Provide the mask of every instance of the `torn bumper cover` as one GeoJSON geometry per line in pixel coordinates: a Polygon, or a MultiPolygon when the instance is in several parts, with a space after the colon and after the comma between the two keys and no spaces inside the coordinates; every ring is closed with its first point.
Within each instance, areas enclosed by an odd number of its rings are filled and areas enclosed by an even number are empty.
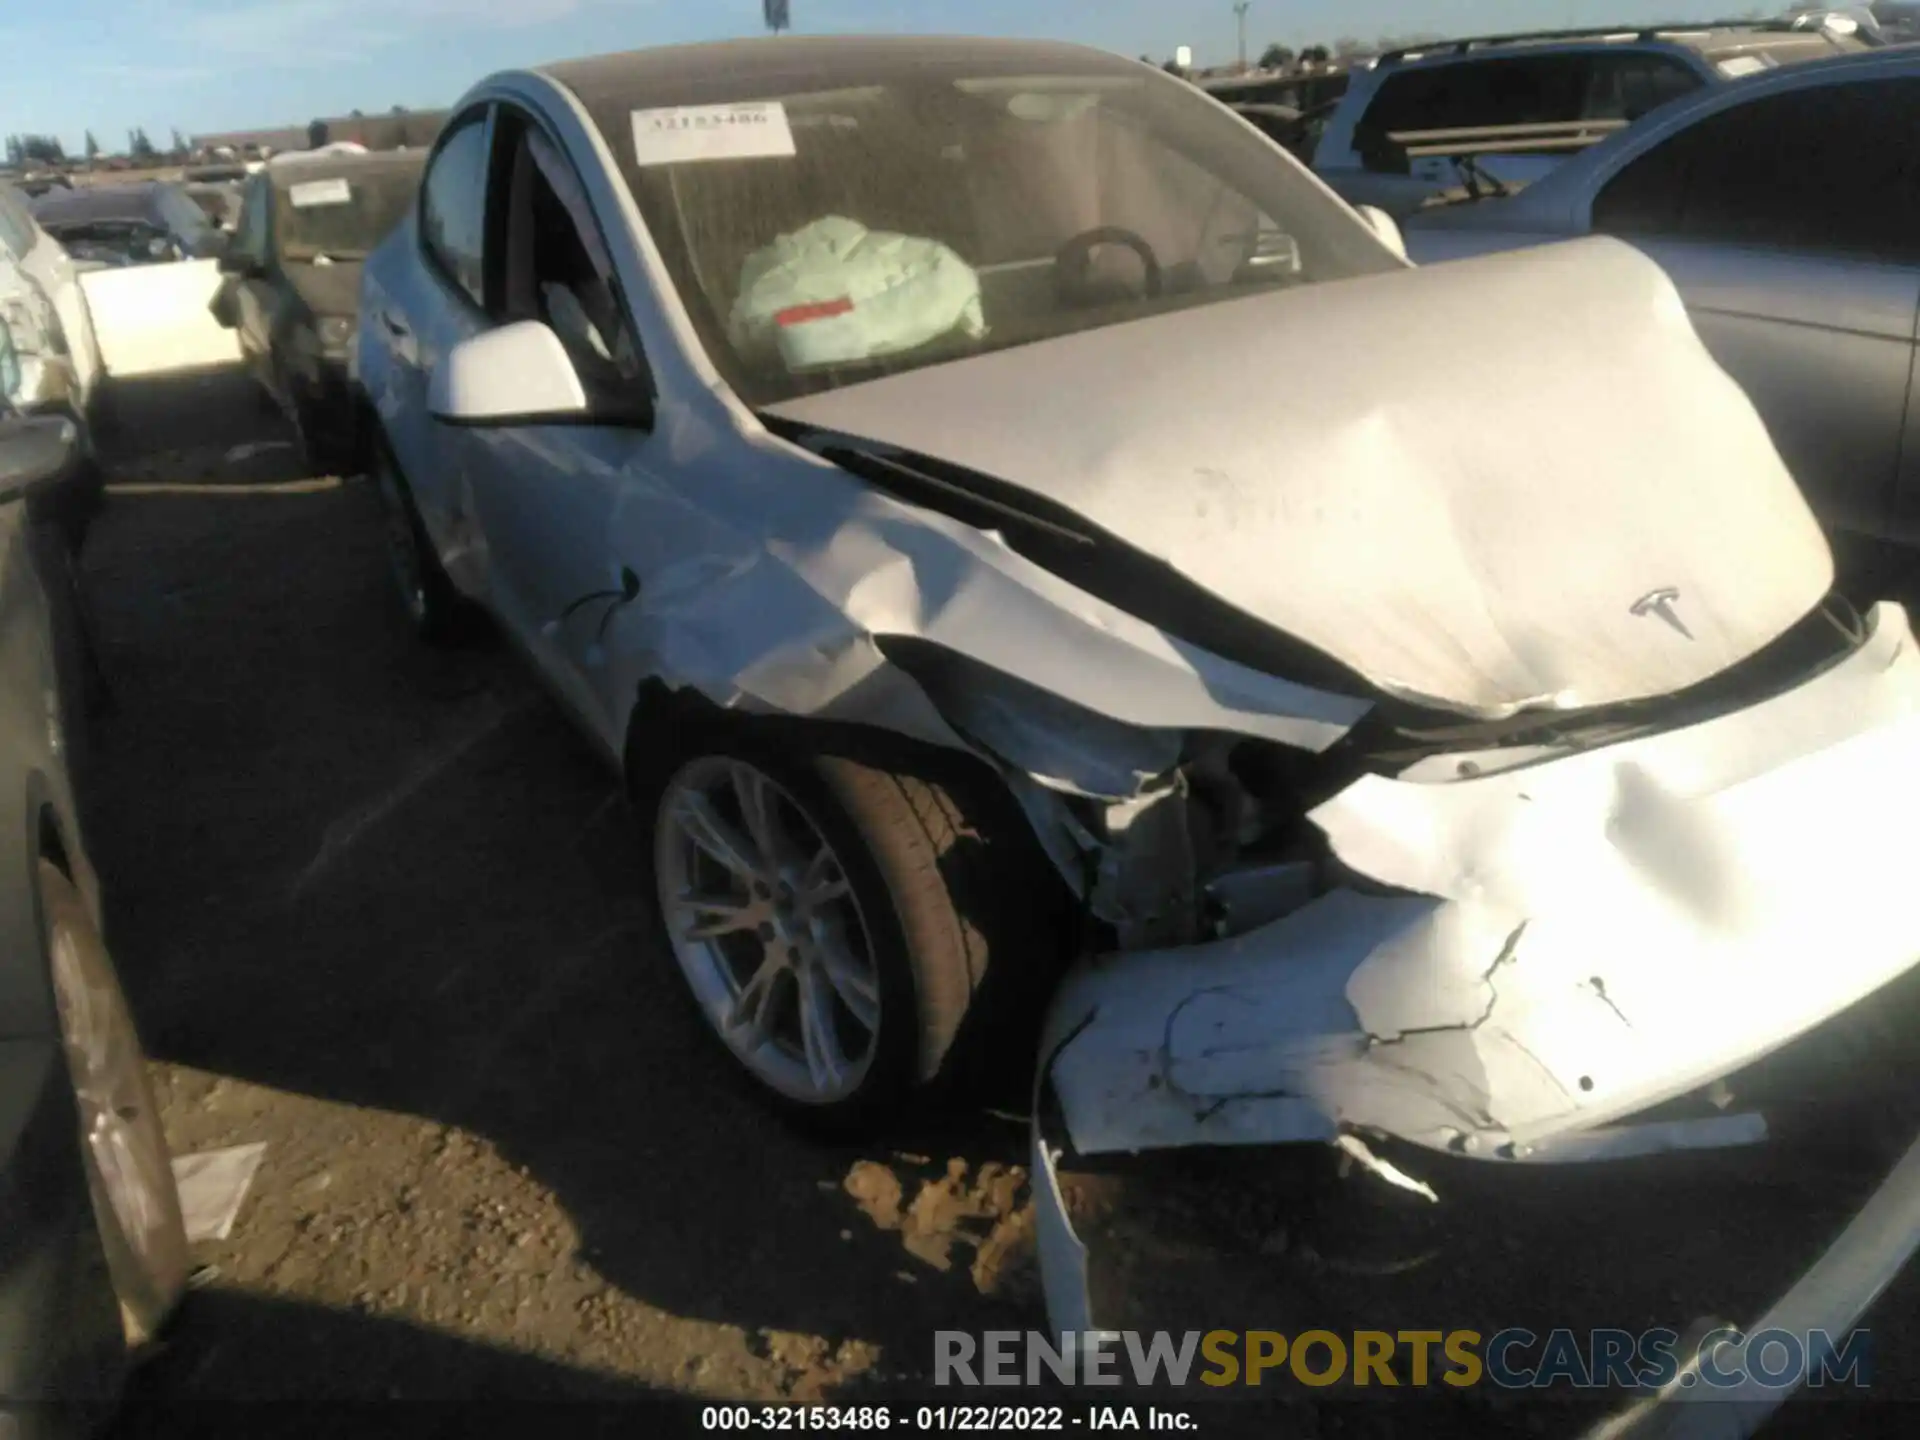
{"type": "MultiPolygon", "coordinates": [[[[1767,701],[1680,729],[1498,771],[1495,756],[1361,779],[1311,813],[1354,881],[1249,932],[1204,945],[1103,957],[1069,976],[1049,1015],[1036,1113],[1043,1261],[1051,1320],[1062,1331],[1099,1330],[1080,1248],[1061,1202],[1054,1162],[1064,1150],[1083,1157],[1201,1146],[1337,1145],[1417,1205],[1450,1203],[1436,1174],[1629,1160],[1686,1148],[1749,1144],[1766,1136],[1764,1113],[1675,1122],[1646,1114],[1757,1062],[1873,994],[1920,961],[1920,922],[1907,847],[1894,842],[1920,810],[1920,660],[1904,610],[1884,603],[1871,612],[1867,641],[1837,664],[1767,701]]],[[[1894,1246],[1902,1263],[1914,1237],[1903,1230],[1894,1246]]],[[[1863,1280],[1854,1298],[1863,1307],[1878,1289],[1863,1280]]]]}

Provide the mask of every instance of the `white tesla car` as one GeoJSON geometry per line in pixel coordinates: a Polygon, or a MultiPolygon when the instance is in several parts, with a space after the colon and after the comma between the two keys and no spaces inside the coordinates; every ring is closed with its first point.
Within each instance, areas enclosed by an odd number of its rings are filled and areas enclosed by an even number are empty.
{"type": "MultiPolygon", "coordinates": [[[[1280,148],[1192,87],[1136,63],[1062,44],[792,39],[636,53],[496,75],[467,93],[430,157],[417,212],[367,262],[358,354],[404,597],[423,631],[445,636],[483,605],[629,783],[641,814],[663,946],[718,1039],[770,1097],[811,1118],[851,1123],[962,1069],[967,1052],[1024,1067],[993,992],[1059,984],[1044,1049],[1041,1157],[1231,1143],[1589,1163],[1653,1146],[1634,1118],[1810,1031],[1920,960],[1905,849],[1834,841],[1904,825],[1920,805],[1920,656],[1899,606],[1849,607],[1819,529],[1746,397],[1710,358],[1658,267],[1608,239],[1418,271],[1280,148]]],[[[1069,1263],[1049,1261],[1048,1294],[1062,1320],[1085,1320],[1069,1263]]]]}

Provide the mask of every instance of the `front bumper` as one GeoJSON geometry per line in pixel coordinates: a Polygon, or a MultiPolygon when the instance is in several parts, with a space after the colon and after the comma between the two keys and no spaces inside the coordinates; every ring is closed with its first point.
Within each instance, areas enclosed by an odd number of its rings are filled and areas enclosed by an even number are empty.
{"type": "MultiPolygon", "coordinates": [[[[1868,640],[1838,664],[1773,699],[1675,731],[1495,773],[1366,778],[1313,813],[1340,860],[1380,888],[1336,890],[1246,934],[1208,945],[1103,958],[1069,976],[1049,1016],[1036,1110],[1035,1169],[1043,1275],[1053,1329],[1165,1328],[1163,1316],[1133,1313],[1126,1274],[1099,1273],[1066,1195],[1084,1177],[1095,1192],[1142,1168],[1190,1183],[1202,1155],[1232,1172],[1256,1159],[1218,1156],[1222,1147],[1256,1147],[1285,1173],[1254,1181],[1285,1216],[1328,1182],[1314,1167],[1360,1176],[1392,1210],[1379,1242],[1463,1226],[1477,1255],[1495,1226],[1520,1247],[1483,1255],[1445,1291],[1396,1297],[1375,1286],[1317,1284],[1323,1310],[1358,1302],[1357,1325],[1381,1325],[1381,1305],[1465,1307],[1473,1277],[1565,1255],[1568,1224],[1586,1249],[1592,1196],[1642,1219],[1668,1181],[1686,1186],[1697,1168],[1776,1164],[1822,1073],[1838,1074],[1843,1111],[1889,1063],[1828,1057],[1781,1086],[1775,1057],[1819,1053],[1836,1025],[1851,1034],[1886,1009],[1920,956],[1920,919],[1903,832],[1920,809],[1920,659],[1904,611],[1884,604],[1870,614],[1868,640]],[[1695,1103],[1706,1088],[1757,1075],[1761,1102],[1695,1103]]],[[[1844,1162],[1888,1177],[1832,1251],[1760,1240],[1764,1253],[1797,1253],[1794,1272],[1747,1296],[1703,1278],[1707,1306],[1858,1316],[1910,1254],[1920,1230],[1920,1161],[1855,1150],[1844,1162]]],[[[1482,1324],[1512,1325],[1526,1297],[1495,1288],[1482,1324]]],[[[1903,1114],[1897,1092],[1873,1113],[1903,1114]]],[[[1899,1141],[1920,1132],[1916,1109],[1899,1141]]]]}

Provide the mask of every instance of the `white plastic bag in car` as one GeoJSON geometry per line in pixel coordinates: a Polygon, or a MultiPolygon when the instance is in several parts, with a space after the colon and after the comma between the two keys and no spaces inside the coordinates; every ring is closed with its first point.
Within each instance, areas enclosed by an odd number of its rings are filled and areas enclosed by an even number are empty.
{"type": "Polygon", "coordinates": [[[745,350],[774,345],[789,369],[863,360],[908,351],[955,330],[974,337],[985,333],[978,275],[951,248],[932,240],[871,230],[848,218],[830,215],[781,238],[747,258],[731,319],[733,344],[745,350]]]}

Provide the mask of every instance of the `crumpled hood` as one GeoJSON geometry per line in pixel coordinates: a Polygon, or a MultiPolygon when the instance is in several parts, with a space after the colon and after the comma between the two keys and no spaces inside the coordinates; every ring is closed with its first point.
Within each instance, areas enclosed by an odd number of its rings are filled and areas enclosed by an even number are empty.
{"type": "Polygon", "coordinates": [[[323,266],[297,261],[289,261],[283,267],[290,284],[316,317],[355,317],[358,311],[360,283],[363,267],[360,262],[334,262],[323,266]]]}
{"type": "Polygon", "coordinates": [[[936,456],[1045,495],[1177,569],[1236,608],[1321,649],[1390,691],[1482,715],[1542,704],[1570,708],[1644,698],[1696,684],[1764,646],[1812,609],[1833,583],[1827,543],[1750,403],[1699,342],[1672,285],[1654,263],[1624,244],[1597,239],[1210,305],[894,376],[773,407],[776,415],[936,456]]]}

